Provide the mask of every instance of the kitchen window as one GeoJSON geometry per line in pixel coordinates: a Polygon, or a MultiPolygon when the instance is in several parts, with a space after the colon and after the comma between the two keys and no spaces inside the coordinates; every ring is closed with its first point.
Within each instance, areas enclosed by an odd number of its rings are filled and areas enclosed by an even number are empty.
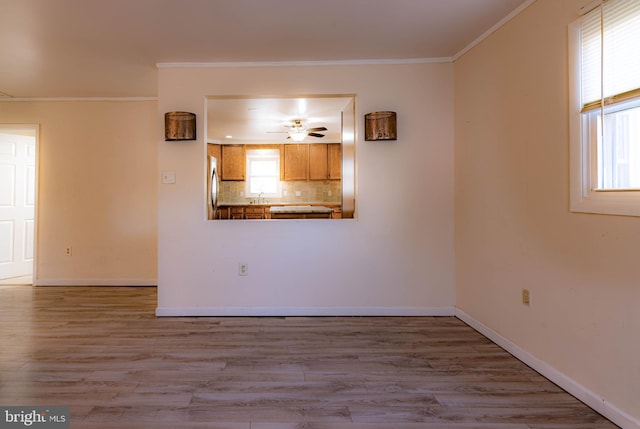
{"type": "Polygon", "coordinates": [[[280,173],[280,151],[276,149],[255,149],[246,151],[246,168],[247,172],[246,191],[248,197],[266,198],[267,197],[276,198],[281,196],[280,173]]]}
{"type": "Polygon", "coordinates": [[[623,0],[605,0],[590,3],[582,12],[582,18],[570,25],[571,111],[570,125],[571,137],[571,211],[580,212],[640,216],[640,50],[640,2],[623,0]]]}

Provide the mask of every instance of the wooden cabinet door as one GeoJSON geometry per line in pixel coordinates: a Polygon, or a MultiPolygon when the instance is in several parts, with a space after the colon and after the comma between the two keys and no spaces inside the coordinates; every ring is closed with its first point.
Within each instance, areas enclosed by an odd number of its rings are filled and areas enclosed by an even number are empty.
{"type": "Polygon", "coordinates": [[[221,145],[217,144],[209,144],[211,143],[207,144],[207,151],[208,155],[213,157],[220,161],[221,157],[221,145]]]}
{"type": "Polygon", "coordinates": [[[284,181],[303,180],[308,180],[308,164],[309,144],[286,144],[284,147],[284,181]]]}
{"type": "Polygon", "coordinates": [[[263,206],[249,206],[245,207],[245,219],[265,219],[265,207],[263,206]]]}
{"type": "Polygon", "coordinates": [[[341,179],[342,161],[341,144],[328,144],[328,179],[341,179]]]}
{"type": "Polygon", "coordinates": [[[229,214],[230,216],[229,208],[227,207],[218,207],[218,210],[216,215],[216,219],[228,219],[230,218],[229,214]]]}
{"type": "Polygon", "coordinates": [[[221,150],[221,155],[220,178],[225,181],[240,181],[245,180],[246,159],[245,158],[245,145],[222,145],[221,150]]]}
{"type": "Polygon", "coordinates": [[[320,143],[321,144],[309,144],[309,180],[325,180],[329,178],[328,169],[328,145],[320,143]]]}
{"type": "Polygon", "coordinates": [[[244,219],[244,207],[240,206],[238,207],[231,207],[229,210],[229,218],[235,220],[244,219]]]}

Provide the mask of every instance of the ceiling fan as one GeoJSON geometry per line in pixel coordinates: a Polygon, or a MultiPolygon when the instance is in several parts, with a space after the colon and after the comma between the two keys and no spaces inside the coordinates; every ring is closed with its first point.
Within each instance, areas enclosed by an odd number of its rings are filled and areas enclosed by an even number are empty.
{"type": "Polygon", "coordinates": [[[318,131],[327,131],[326,127],[321,127],[307,128],[302,124],[302,120],[298,119],[294,119],[290,125],[284,125],[290,129],[287,133],[289,134],[287,138],[297,142],[302,142],[306,136],[321,138],[326,135],[318,133],[318,131]]]}

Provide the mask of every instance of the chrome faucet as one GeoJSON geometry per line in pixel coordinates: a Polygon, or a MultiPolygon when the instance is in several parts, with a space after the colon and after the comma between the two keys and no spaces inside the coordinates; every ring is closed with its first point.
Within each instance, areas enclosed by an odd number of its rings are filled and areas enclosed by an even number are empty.
{"type": "Polygon", "coordinates": [[[264,192],[260,192],[258,195],[258,197],[253,201],[257,204],[260,204],[261,202],[261,196],[262,198],[262,202],[264,202],[264,192]]]}

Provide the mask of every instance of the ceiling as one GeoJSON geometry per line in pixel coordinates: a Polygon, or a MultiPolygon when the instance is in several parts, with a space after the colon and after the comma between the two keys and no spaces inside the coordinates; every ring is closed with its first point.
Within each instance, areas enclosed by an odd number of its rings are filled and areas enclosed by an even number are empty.
{"type": "Polygon", "coordinates": [[[431,58],[451,58],[528,0],[165,0],[0,0],[0,98],[64,97],[155,97],[157,93],[156,63],[271,62],[418,59],[431,58]]]}
{"type": "Polygon", "coordinates": [[[210,98],[207,103],[207,139],[209,143],[238,144],[293,143],[292,139],[287,139],[289,130],[293,120],[300,119],[304,128],[324,127],[328,130],[317,132],[325,136],[321,138],[308,136],[304,139],[304,143],[336,143],[342,141],[341,132],[342,128],[341,113],[353,98],[352,96],[319,96],[300,98],[293,97],[273,98],[210,98]]]}

